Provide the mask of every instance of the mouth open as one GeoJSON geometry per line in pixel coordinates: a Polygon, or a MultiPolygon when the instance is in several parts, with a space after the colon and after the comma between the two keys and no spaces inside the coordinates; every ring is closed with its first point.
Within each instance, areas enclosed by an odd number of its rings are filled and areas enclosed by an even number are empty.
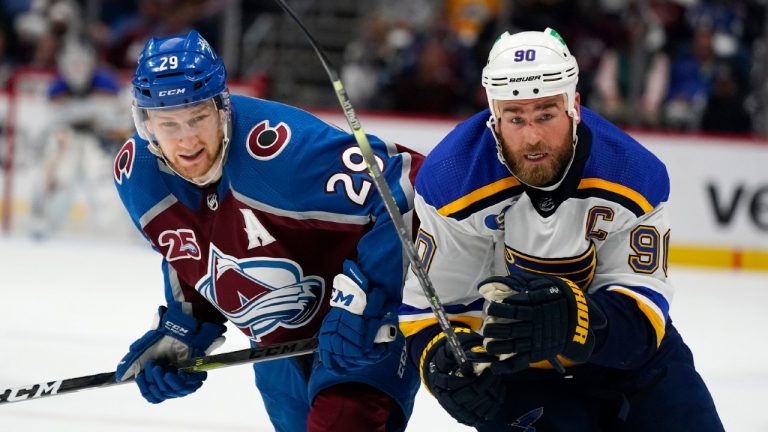
{"type": "Polygon", "coordinates": [[[548,153],[530,153],[532,154],[527,154],[523,157],[528,161],[536,162],[546,157],[548,153]]]}
{"type": "Polygon", "coordinates": [[[201,149],[194,153],[190,155],[179,154],[180,159],[189,162],[195,161],[197,159],[203,154],[204,149],[201,148],[201,149]]]}

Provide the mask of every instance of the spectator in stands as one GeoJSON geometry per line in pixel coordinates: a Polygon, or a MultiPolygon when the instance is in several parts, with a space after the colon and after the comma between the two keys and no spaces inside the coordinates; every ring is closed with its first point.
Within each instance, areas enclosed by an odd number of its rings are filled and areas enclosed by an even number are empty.
{"type": "Polygon", "coordinates": [[[750,59],[748,36],[745,31],[747,18],[745,5],[740,2],[717,0],[710,0],[696,4],[689,9],[688,18],[693,28],[706,28],[711,29],[712,38],[711,45],[716,60],[712,69],[710,87],[710,91],[698,128],[704,131],[723,132],[749,132],[751,128],[751,119],[745,107],[748,90],[750,59]]]}
{"type": "Polygon", "coordinates": [[[465,104],[472,101],[472,93],[476,86],[473,78],[477,75],[479,67],[474,61],[471,49],[463,45],[451,30],[446,19],[444,15],[433,24],[429,32],[417,34],[410,45],[405,49],[402,59],[402,67],[393,79],[393,90],[395,98],[394,109],[406,112],[416,112],[450,114],[462,113],[472,107],[465,104]]]}
{"type": "Polygon", "coordinates": [[[679,52],[672,60],[671,66],[669,88],[664,111],[666,125],[675,128],[694,130],[698,128],[712,93],[717,71],[730,71],[721,73],[721,77],[738,80],[738,74],[732,73],[737,70],[732,56],[726,57],[717,54],[713,43],[714,33],[712,26],[700,25],[695,28],[692,43],[690,47],[679,52]]]}
{"type": "Polygon", "coordinates": [[[446,0],[444,4],[446,16],[452,31],[464,45],[470,47],[475,44],[483,29],[488,23],[495,20],[502,6],[502,0],[446,0]]]}
{"type": "Polygon", "coordinates": [[[603,22],[599,32],[609,47],[602,53],[593,84],[595,93],[591,102],[597,111],[614,122],[625,125],[658,126],[660,118],[660,108],[667,91],[669,72],[669,59],[662,47],[666,39],[666,32],[657,17],[650,8],[642,11],[631,9],[633,13],[625,13],[603,22]],[[640,19],[640,15],[645,15],[647,19],[640,19]]]}
{"type": "Polygon", "coordinates": [[[133,69],[139,53],[150,36],[160,37],[184,33],[188,31],[194,25],[212,44],[216,44],[218,33],[217,28],[212,22],[212,17],[219,13],[224,6],[225,2],[210,0],[139,0],[136,12],[121,19],[114,19],[114,26],[108,40],[107,45],[108,60],[117,67],[123,69],[133,69]]]}
{"type": "Polygon", "coordinates": [[[362,26],[360,37],[350,42],[347,46],[344,53],[344,63],[341,70],[341,76],[349,97],[357,107],[370,109],[392,109],[391,93],[389,89],[391,85],[393,70],[396,64],[395,58],[411,35],[410,31],[394,26],[379,16],[375,15],[366,17],[362,26]]]}

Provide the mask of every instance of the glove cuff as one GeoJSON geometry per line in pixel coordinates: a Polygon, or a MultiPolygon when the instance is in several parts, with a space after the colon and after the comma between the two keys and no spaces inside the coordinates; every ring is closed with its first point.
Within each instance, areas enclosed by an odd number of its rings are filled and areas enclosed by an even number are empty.
{"type": "Polygon", "coordinates": [[[159,312],[159,323],[158,330],[164,334],[178,340],[192,348],[191,356],[206,354],[219,346],[223,343],[223,339],[222,335],[226,332],[226,326],[220,324],[209,322],[200,322],[194,316],[186,314],[178,309],[167,309],[161,305],[159,312]],[[221,341],[217,340],[222,337],[221,341]]]}
{"type": "Polygon", "coordinates": [[[173,337],[185,343],[189,343],[191,338],[197,331],[199,324],[195,317],[184,313],[180,310],[173,308],[169,309],[161,305],[158,311],[159,322],[158,323],[158,330],[169,336],[173,337]]]}

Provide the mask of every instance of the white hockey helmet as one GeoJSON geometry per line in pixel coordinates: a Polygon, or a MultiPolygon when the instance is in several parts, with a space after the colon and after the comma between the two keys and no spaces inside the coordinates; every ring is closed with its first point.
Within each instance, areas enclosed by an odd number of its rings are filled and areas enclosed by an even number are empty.
{"type": "Polygon", "coordinates": [[[561,94],[566,94],[566,109],[569,116],[578,121],[578,112],[575,105],[575,95],[578,78],[578,65],[562,38],[554,29],[546,28],[543,32],[533,31],[522,32],[511,35],[507,32],[499,36],[491,49],[487,63],[482,72],[482,84],[486,91],[489,105],[494,118],[498,119],[500,114],[494,104],[494,100],[516,100],[540,98],[561,94]]]}

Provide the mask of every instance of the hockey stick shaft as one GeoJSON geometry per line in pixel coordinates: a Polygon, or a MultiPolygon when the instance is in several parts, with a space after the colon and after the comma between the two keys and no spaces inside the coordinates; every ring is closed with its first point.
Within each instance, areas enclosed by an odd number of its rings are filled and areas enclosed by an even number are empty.
{"type": "MultiPolygon", "coordinates": [[[[186,372],[198,372],[249,363],[268,361],[307,354],[314,352],[319,344],[317,338],[311,338],[296,341],[280,343],[270,345],[189,359],[174,364],[177,368],[186,372]]],[[[13,388],[9,388],[0,390],[0,404],[25,401],[75,392],[88,389],[112,386],[132,382],[132,378],[117,383],[115,372],[106,372],[97,374],[45,382],[13,388]]]]}
{"type": "Polygon", "coordinates": [[[309,41],[320,60],[334,88],[338,100],[344,113],[365,161],[369,174],[375,185],[397,232],[412,269],[416,276],[442,331],[445,333],[448,344],[461,369],[466,373],[473,370],[451,326],[444,308],[438,296],[430,279],[422,266],[421,260],[415,247],[409,236],[409,232],[392,193],[377,164],[372,148],[350,101],[338,74],[325,53],[299,18],[284,0],[275,0],[286,13],[295,21],[309,41]]]}

